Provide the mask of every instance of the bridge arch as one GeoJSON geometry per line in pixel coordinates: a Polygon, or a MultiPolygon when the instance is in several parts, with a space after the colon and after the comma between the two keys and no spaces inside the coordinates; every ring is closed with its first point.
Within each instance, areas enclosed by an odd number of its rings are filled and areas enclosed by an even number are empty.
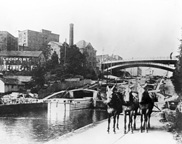
{"type": "Polygon", "coordinates": [[[157,68],[169,71],[174,72],[175,68],[174,66],[167,65],[163,64],[153,63],[124,63],[126,64],[121,64],[112,66],[105,69],[104,70],[105,72],[113,69],[119,69],[117,68],[124,69],[134,67],[150,67],[157,68]]]}

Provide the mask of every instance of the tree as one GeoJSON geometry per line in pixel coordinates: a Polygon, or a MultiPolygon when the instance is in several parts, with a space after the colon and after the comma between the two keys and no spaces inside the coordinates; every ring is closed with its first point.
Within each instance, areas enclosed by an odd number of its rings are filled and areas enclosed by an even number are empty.
{"type": "Polygon", "coordinates": [[[52,73],[56,67],[57,67],[59,63],[58,60],[58,54],[57,56],[56,52],[54,52],[51,57],[52,58],[48,60],[45,65],[46,67],[45,68],[46,72],[51,72],[52,73]]]}
{"type": "Polygon", "coordinates": [[[58,56],[56,52],[54,50],[54,52],[51,57],[52,63],[55,67],[56,66],[59,64],[58,60],[58,56]]]}
{"type": "Polygon", "coordinates": [[[63,48],[61,50],[61,60],[60,58],[61,65],[63,65],[64,70],[65,74],[79,75],[83,75],[84,71],[84,66],[85,64],[84,65],[85,61],[86,63],[84,55],[80,52],[79,48],[76,47],[76,45],[74,45],[70,47],[68,45],[64,44],[63,43],[63,48]]]}
{"type": "Polygon", "coordinates": [[[68,65],[67,64],[67,69],[68,73],[77,75],[81,75],[83,74],[85,58],[84,57],[77,47],[75,46],[71,46],[73,47],[69,48],[67,57],[67,61],[66,61],[68,65]]]}
{"type": "Polygon", "coordinates": [[[45,68],[45,66],[43,66],[37,65],[32,71],[32,79],[31,84],[35,87],[42,88],[45,83],[45,77],[44,77],[46,73],[45,68]]]}
{"type": "Polygon", "coordinates": [[[182,91],[182,41],[181,39],[181,43],[179,47],[180,55],[179,53],[179,58],[177,63],[176,68],[173,74],[173,81],[175,88],[176,92],[178,92],[178,93],[182,91]]]}
{"type": "Polygon", "coordinates": [[[45,43],[44,43],[40,49],[40,51],[42,51],[46,61],[48,61],[49,58],[51,54],[50,47],[50,45],[49,45],[45,43]]]}

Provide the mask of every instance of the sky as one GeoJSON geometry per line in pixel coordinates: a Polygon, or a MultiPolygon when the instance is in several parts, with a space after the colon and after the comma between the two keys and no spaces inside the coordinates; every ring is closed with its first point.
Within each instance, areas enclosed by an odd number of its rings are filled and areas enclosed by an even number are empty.
{"type": "Polygon", "coordinates": [[[179,38],[180,40],[182,37],[182,0],[7,0],[1,2],[0,17],[1,22],[0,27],[0,31],[7,31],[18,38],[18,30],[25,30],[27,29],[36,31],[40,31],[42,29],[46,29],[60,35],[60,42],[63,43],[66,39],[69,43],[69,27],[70,23],[74,23],[74,44],[81,40],[85,40],[86,42],[90,42],[97,52],[97,55],[104,54],[114,54],[119,55],[125,59],[133,58],[158,57],[168,57],[172,51],[175,54],[180,44],[179,38]]]}

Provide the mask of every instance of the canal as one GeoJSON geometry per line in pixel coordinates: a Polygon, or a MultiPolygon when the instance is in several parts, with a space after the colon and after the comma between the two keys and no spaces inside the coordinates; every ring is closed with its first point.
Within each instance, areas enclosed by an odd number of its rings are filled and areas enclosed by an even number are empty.
{"type": "Polygon", "coordinates": [[[13,144],[24,144],[22,143],[31,144],[36,144],[43,143],[48,141],[59,137],[74,130],[78,129],[82,127],[95,122],[100,121],[107,118],[107,113],[105,110],[93,109],[81,109],[83,110],[61,111],[55,111],[54,113],[50,113],[45,110],[42,110],[34,112],[30,112],[22,114],[18,114],[4,117],[0,117],[0,135],[1,133],[0,143],[8,144],[12,143],[13,144]]]}

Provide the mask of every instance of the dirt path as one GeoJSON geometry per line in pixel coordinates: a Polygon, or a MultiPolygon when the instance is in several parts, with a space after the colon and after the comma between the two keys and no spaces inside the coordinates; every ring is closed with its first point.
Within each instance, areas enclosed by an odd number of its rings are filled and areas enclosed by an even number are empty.
{"type": "Polygon", "coordinates": [[[152,114],[151,121],[151,128],[148,133],[140,133],[139,128],[140,124],[139,117],[138,115],[137,122],[137,129],[133,134],[129,133],[125,134],[123,132],[123,117],[121,114],[120,119],[120,130],[117,130],[115,135],[112,131],[112,122],[111,125],[111,132],[108,134],[106,130],[107,128],[107,121],[105,120],[97,124],[92,124],[90,125],[70,133],[59,138],[51,141],[46,144],[59,144],[57,143],[66,144],[122,144],[120,143],[127,144],[176,144],[176,142],[173,138],[173,134],[168,132],[167,131],[164,123],[159,122],[160,118],[159,113],[154,113],[152,114]]]}

